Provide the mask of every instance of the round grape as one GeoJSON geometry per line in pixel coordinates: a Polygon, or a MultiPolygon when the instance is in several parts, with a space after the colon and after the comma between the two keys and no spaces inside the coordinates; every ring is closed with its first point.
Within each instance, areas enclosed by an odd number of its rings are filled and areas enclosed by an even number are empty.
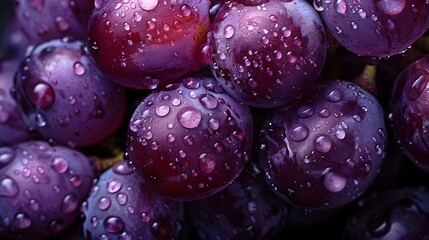
{"type": "Polygon", "coordinates": [[[125,94],[123,89],[106,78],[93,64],[84,50],[83,42],[62,40],[52,40],[41,44],[35,47],[29,56],[23,59],[15,77],[14,90],[15,97],[19,105],[25,114],[25,120],[30,126],[44,137],[69,146],[85,146],[97,143],[114,133],[118,128],[123,118],[125,109],[125,94]]]}
{"type": "Polygon", "coordinates": [[[139,104],[130,121],[128,132],[128,156],[136,171],[144,180],[148,186],[168,197],[183,200],[194,200],[209,196],[221,190],[236,177],[250,158],[249,154],[253,135],[253,124],[249,109],[226,94],[223,89],[213,78],[205,77],[190,77],[184,79],[181,83],[171,84],[164,89],[150,94],[139,104]]]}
{"type": "MultiPolygon", "coordinates": [[[[250,0],[243,3],[232,1],[225,2],[217,13],[212,25],[212,33],[210,41],[211,50],[213,54],[213,63],[211,67],[215,76],[229,94],[251,106],[268,108],[283,105],[301,96],[310,84],[316,80],[324,64],[327,46],[324,29],[320,18],[315,10],[306,1],[291,1],[271,0],[259,5],[252,5],[250,0]]],[[[253,4],[258,4],[262,1],[254,1],[253,4]]]]}
{"type": "Polygon", "coordinates": [[[375,98],[370,94],[354,84],[343,81],[330,81],[317,84],[301,99],[293,105],[282,107],[267,118],[260,134],[260,163],[265,172],[267,181],[276,193],[300,207],[312,209],[326,209],[342,206],[350,202],[364,192],[373,181],[380,168],[384,154],[386,138],[386,131],[381,107],[375,98]]]}

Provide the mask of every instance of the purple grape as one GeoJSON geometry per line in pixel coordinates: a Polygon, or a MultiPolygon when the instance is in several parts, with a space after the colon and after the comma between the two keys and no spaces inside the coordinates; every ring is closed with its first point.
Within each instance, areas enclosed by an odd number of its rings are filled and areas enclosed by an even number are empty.
{"type": "Polygon", "coordinates": [[[30,141],[13,146],[0,148],[0,204],[1,208],[0,215],[0,236],[16,239],[40,239],[61,232],[73,223],[79,215],[79,205],[88,197],[94,173],[89,159],[79,152],[62,146],[51,146],[44,142],[38,141],[30,141]]]}
{"type": "Polygon", "coordinates": [[[79,41],[69,41],[64,40],[52,40],[36,46],[28,57],[23,60],[15,78],[15,96],[25,115],[26,122],[44,137],[69,146],[84,146],[97,143],[115,132],[123,119],[125,107],[125,97],[124,90],[105,77],[100,72],[90,60],[84,49],[83,43],[79,41]]]}
{"type": "Polygon", "coordinates": [[[166,199],[151,191],[144,186],[138,177],[132,174],[133,170],[127,166],[126,162],[119,162],[102,174],[99,179],[94,185],[90,196],[84,205],[84,212],[85,216],[84,229],[85,239],[155,239],[173,239],[177,238],[181,230],[181,226],[180,222],[183,217],[183,206],[181,203],[166,199]]]}
{"type": "Polygon", "coordinates": [[[338,207],[347,204],[365,191],[372,182],[380,168],[384,154],[386,136],[382,109],[376,99],[370,94],[354,84],[343,81],[331,81],[314,85],[307,94],[293,105],[282,107],[267,118],[260,135],[260,163],[265,172],[267,181],[276,193],[300,207],[312,209],[325,209],[338,207]]]}
{"type": "MultiPolygon", "coordinates": [[[[250,0],[243,4],[233,1],[224,2],[212,24],[212,37],[210,42],[213,54],[212,70],[218,80],[229,94],[251,106],[268,108],[283,105],[301,96],[310,84],[316,80],[324,64],[327,46],[323,25],[316,11],[305,1],[292,1],[270,0],[260,5],[245,5],[252,4],[250,0]]],[[[253,1],[257,4],[262,1],[253,1]]]]}
{"type": "Polygon", "coordinates": [[[428,86],[429,80],[429,57],[425,57],[413,63],[403,70],[396,80],[393,91],[391,100],[392,120],[393,126],[396,136],[400,141],[406,152],[414,162],[422,169],[429,172],[429,150],[428,146],[429,142],[428,124],[429,116],[429,104],[428,100],[429,92],[428,86]]]}
{"type": "Polygon", "coordinates": [[[281,199],[274,195],[266,185],[262,176],[259,171],[254,168],[249,167],[244,169],[238,178],[224,190],[208,198],[198,201],[189,203],[188,207],[190,214],[191,220],[199,232],[201,239],[272,239],[277,236],[284,226],[288,210],[285,203],[281,199]]]}
{"type": "Polygon", "coordinates": [[[94,7],[93,1],[85,0],[70,0],[66,1],[62,0],[14,0],[16,17],[20,23],[21,28],[31,40],[33,42],[39,43],[44,41],[67,36],[72,36],[78,39],[84,40],[86,37],[86,28],[89,17],[94,7]]]}
{"type": "Polygon", "coordinates": [[[13,84],[13,77],[15,72],[18,68],[18,62],[9,60],[10,61],[6,61],[0,62],[0,146],[11,145],[22,142],[29,138],[28,128],[23,119],[20,113],[16,102],[10,94],[10,90],[13,84]]]}
{"type": "Polygon", "coordinates": [[[249,154],[253,136],[253,124],[249,109],[236,101],[224,92],[223,88],[211,77],[190,77],[185,79],[180,83],[172,84],[157,92],[153,92],[142,101],[135,111],[130,121],[128,132],[128,156],[136,171],[151,188],[170,198],[184,200],[194,200],[209,196],[221,190],[236,177],[250,158],[249,154]]]}
{"type": "Polygon", "coordinates": [[[385,192],[378,195],[374,195],[361,202],[361,206],[353,217],[349,219],[344,230],[343,239],[354,240],[369,240],[414,239],[429,239],[429,231],[428,227],[429,221],[429,191],[422,189],[417,189],[405,188],[403,189],[396,189],[385,192]]]}
{"type": "Polygon", "coordinates": [[[331,33],[338,41],[341,44],[349,50],[361,56],[380,57],[386,57],[398,54],[404,51],[409,47],[421,36],[425,33],[429,26],[429,2],[421,0],[372,0],[358,1],[346,0],[334,1],[314,0],[315,7],[319,10],[327,27],[331,33]]]}
{"type": "Polygon", "coordinates": [[[21,29],[19,24],[17,20],[12,20],[7,26],[5,30],[4,45],[7,53],[11,58],[20,60],[24,57],[28,47],[32,44],[32,43],[29,38],[21,29]]]}
{"type": "Polygon", "coordinates": [[[209,18],[209,0],[189,0],[177,1],[169,0],[165,1],[153,0],[140,1],[136,0],[125,1],[121,0],[96,0],[96,7],[89,22],[88,44],[91,56],[101,70],[116,80],[120,84],[131,88],[142,89],[153,89],[160,85],[165,85],[169,82],[179,78],[192,71],[197,71],[200,67],[199,56],[201,45],[205,42],[210,23],[209,18]]]}

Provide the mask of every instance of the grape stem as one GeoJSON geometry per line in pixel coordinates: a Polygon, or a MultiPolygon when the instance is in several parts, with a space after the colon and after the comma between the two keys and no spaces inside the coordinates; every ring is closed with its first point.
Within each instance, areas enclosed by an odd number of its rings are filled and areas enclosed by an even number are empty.
{"type": "Polygon", "coordinates": [[[103,172],[113,166],[115,163],[123,161],[123,158],[124,152],[120,151],[118,153],[117,151],[113,157],[103,158],[101,158],[97,156],[92,156],[90,157],[94,162],[95,167],[96,171],[98,174],[103,172]]]}
{"type": "Polygon", "coordinates": [[[361,74],[361,75],[354,79],[353,82],[369,92],[375,95],[377,94],[376,75],[376,65],[366,65],[361,74]]]}

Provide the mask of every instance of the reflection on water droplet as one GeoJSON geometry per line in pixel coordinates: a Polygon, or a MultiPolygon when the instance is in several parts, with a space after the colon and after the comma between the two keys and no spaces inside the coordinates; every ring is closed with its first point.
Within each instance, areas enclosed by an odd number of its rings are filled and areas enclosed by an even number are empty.
{"type": "Polygon", "coordinates": [[[177,119],[180,124],[181,125],[186,128],[191,129],[198,127],[202,117],[200,112],[199,111],[195,109],[188,108],[186,109],[182,109],[177,115],[177,119]]]}

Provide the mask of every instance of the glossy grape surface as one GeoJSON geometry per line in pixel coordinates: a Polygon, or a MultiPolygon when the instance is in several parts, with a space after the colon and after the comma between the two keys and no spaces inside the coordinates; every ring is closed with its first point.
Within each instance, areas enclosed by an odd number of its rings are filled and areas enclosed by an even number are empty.
{"type": "Polygon", "coordinates": [[[386,57],[399,54],[411,46],[429,27],[429,2],[421,0],[344,0],[334,1],[314,0],[315,7],[320,11],[327,28],[336,39],[340,43],[349,50],[361,56],[382,57],[386,57]]]}
{"type": "Polygon", "coordinates": [[[344,230],[343,239],[358,240],[377,240],[406,239],[429,239],[429,230],[427,227],[429,223],[429,192],[425,189],[401,188],[403,189],[396,189],[381,193],[377,195],[373,195],[361,202],[361,206],[352,218],[349,219],[344,230]]]}
{"type": "Polygon", "coordinates": [[[277,236],[285,225],[285,221],[288,213],[287,205],[273,194],[266,184],[264,184],[262,174],[255,168],[250,166],[245,168],[238,178],[224,190],[208,198],[194,202],[188,204],[191,220],[199,232],[199,236],[203,239],[272,239],[277,236]]]}
{"type": "Polygon", "coordinates": [[[85,239],[176,239],[180,233],[183,216],[183,207],[182,203],[166,199],[151,191],[144,186],[139,178],[134,175],[132,168],[128,167],[125,162],[120,162],[104,172],[94,184],[90,196],[84,205],[84,213],[85,217],[84,228],[85,239]]]}
{"type": "Polygon", "coordinates": [[[10,94],[10,90],[13,85],[14,72],[18,69],[18,61],[6,61],[0,62],[0,146],[11,145],[25,141],[29,137],[28,128],[19,110],[19,107],[16,102],[10,94]]]}
{"type": "Polygon", "coordinates": [[[384,153],[386,137],[386,130],[381,106],[373,96],[359,87],[349,82],[339,81],[330,81],[317,84],[295,105],[287,106],[280,108],[267,118],[260,134],[260,163],[266,175],[266,179],[274,191],[282,197],[303,208],[318,209],[334,208],[347,204],[364,192],[372,182],[380,168],[384,153]]]}
{"type": "Polygon", "coordinates": [[[79,215],[80,204],[86,199],[89,193],[94,175],[89,159],[80,152],[61,146],[50,146],[47,142],[35,141],[29,141],[10,147],[0,147],[0,204],[1,208],[0,215],[0,236],[16,239],[41,239],[61,232],[74,223],[79,215]]]}
{"type": "Polygon", "coordinates": [[[22,29],[32,42],[39,43],[48,40],[68,36],[72,36],[78,39],[85,40],[86,36],[86,28],[89,16],[94,7],[93,1],[83,0],[15,0],[15,14],[17,19],[20,23],[22,29]]]}
{"type": "Polygon", "coordinates": [[[45,138],[68,146],[85,146],[97,143],[109,136],[117,130],[123,118],[125,109],[125,94],[123,89],[106,78],[93,64],[84,50],[83,42],[63,40],[52,40],[39,45],[34,48],[30,55],[23,59],[16,76],[14,86],[16,99],[25,114],[25,122],[45,138]]]}
{"type": "Polygon", "coordinates": [[[191,0],[177,1],[169,0],[165,1],[153,0],[140,1],[136,0],[125,1],[121,0],[95,1],[96,9],[93,13],[89,23],[88,44],[91,56],[99,68],[105,73],[114,78],[117,83],[131,88],[142,89],[153,89],[160,85],[164,85],[189,73],[198,70],[201,65],[199,58],[202,45],[205,41],[209,26],[209,18],[208,9],[210,4],[209,0],[191,0]]]}
{"type": "Polygon", "coordinates": [[[396,136],[400,141],[405,150],[418,166],[424,170],[429,172],[429,135],[428,131],[429,109],[429,100],[428,102],[429,92],[428,86],[429,80],[429,57],[425,57],[413,63],[403,70],[396,80],[393,91],[391,107],[392,111],[392,122],[396,136]]]}
{"type": "Polygon", "coordinates": [[[250,151],[253,135],[253,125],[249,109],[226,94],[223,89],[212,77],[191,77],[183,79],[181,83],[173,84],[160,91],[153,92],[142,101],[135,111],[130,121],[128,132],[128,156],[136,171],[144,180],[148,186],[168,197],[183,200],[194,200],[209,196],[221,190],[232,180],[236,177],[250,159],[250,151]]]}
{"type": "Polygon", "coordinates": [[[324,29],[320,18],[315,10],[306,1],[292,1],[270,0],[263,4],[254,6],[241,4],[234,1],[227,1],[220,8],[212,24],[212,36],[210,41],[213,58],[212,70],[216,78],[232,96],[249,105],[259,107],[276,107],[296,99],[304,93],[308,86],[315,81],[324,64],[326,52],[326,42],[324,29]]]}

